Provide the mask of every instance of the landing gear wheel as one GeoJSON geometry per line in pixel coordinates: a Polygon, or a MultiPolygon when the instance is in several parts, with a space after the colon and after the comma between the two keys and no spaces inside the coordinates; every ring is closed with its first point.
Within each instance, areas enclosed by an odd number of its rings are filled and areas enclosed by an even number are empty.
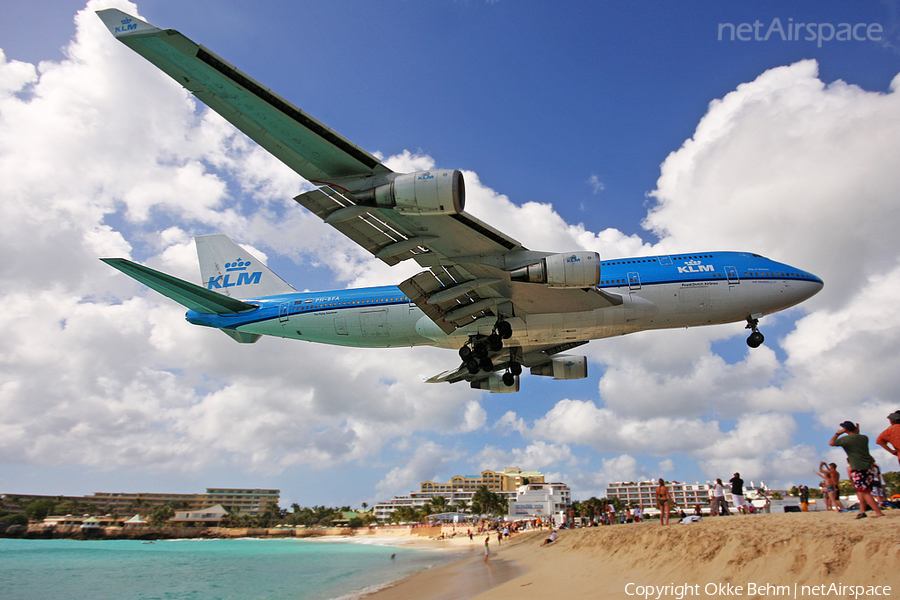
{"type": "Polygon", "coordinates": [[[468,361],[472,354],[472,350],[470,346],[464,344],[459,350],[459,354],[460,358],[464,361],[468,361]]]}
{"type": "Polygon", "coordinates": [[[762,315],[752,315],[747,318],[747,324],[746,328],[753,330],[747,341],[748,346],[752,348],[758,348],[764,341],[764,335],[758,331],[758,316],[762,315]]]}
{"type": "Polygon", "coordinates": [[[755,331],[748,337],[747,342],[748,346],[752,348],[757,348],[762,345],[765,339],[763,334],[758,331],[755,331]]]}
{"type": "Polygon", "coordinates": [[[508,372],[502,376],[502,380],[504,384],[508,387],[512,387],[515,383],[515,377],[512,373],[508,372]]]}
{"type": "Polygon", "coordinates": [[[473,353],[475,357],[480,360],[487,357],[488,353],[488,347],[484,342],[479,342],[474,345],[473,353]]]}
{"type": "Polygon", "coordinates": [[[478,361],[472,358],[470,358],[466,363],[466,367],[469,373],[474,375],[480,371],[480,367],[478,361]]]}
{"type": "Polygon", "coordinates": [[[502,350],[503,346],[503,342],[501,336],[495,333],[490,334],[487,343],[490,351],[495,352],[502,350]]]}
{"type": "Polygon", "coordinates": [[[521,375],[522,371],[522,364],[515,362],[509,363],[509,373],[513,375],[513,376],[517,376],[521,375]]]}
{"type": "Polygon", "coordinates": [[[512,326],[506,321],[499,321],[496,326],[496,330],[499,335],[503,339],[509,339],[512,335],[512,326]]]}
{"type": "Polygon", "coordinates": [[[494,367],[493,363],[490,358],[486,357],[481,358],[478,364],[483,371],[488,372],[492,372],[494,367]]]}

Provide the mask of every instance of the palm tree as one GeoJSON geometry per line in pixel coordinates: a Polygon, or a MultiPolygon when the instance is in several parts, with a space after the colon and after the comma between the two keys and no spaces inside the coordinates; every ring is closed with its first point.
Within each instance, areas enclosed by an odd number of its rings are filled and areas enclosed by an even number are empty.
{"type": "Polygon", "coordinates": [[[473,495],[471,503],[472,512],[488,516],[498,516],[506,513],[509,508],[501,495],[488,490],[487,486],[483,485],[473,495]]]}
{"type": "Polygon", "coordinates": [[[433,512],[437,513],[441,513],[446,512],[447,504],[446,498],[442,496],[434,496],[430,499],[429,503],[433,509],[433,512]]]}
{"type": "Polygon", "coordinates": [[[400,522],[412,522],[418,520],[418,513],[412,507],[406,506],[401,506],[394,511],[391,516],[391,522],[399,523],[400,522]]]}
{"type": "Polygon", "coordinates": [[[468,503],[465,499],[460,499],[455,503],[455,508],[457,512],[462,513],[468,512],[470,508],[468,503]]]}
{"type": "Polygon", "coordinates": [[[156,508],[151,512],[147,519],[150,524],[156,526],[165,525],[168,521],[170,519],[175,516],[175,511],[170,505],[164,505],[156,508]]]}

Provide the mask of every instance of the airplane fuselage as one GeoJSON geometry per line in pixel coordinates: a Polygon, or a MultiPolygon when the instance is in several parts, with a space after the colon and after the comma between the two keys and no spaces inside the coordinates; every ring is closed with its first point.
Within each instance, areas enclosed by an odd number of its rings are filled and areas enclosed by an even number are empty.
{"type": "MultiPolygon", "coordinates": [[[[822,280],[808,272],[751,253],[733,252],[713,252],[628,258],[602,261],[599,289],[622,300],[619,305],[589,311],[536,314],[509,318],[514,334],[509,343],[519,345],[599,339],[646,330],[689,327],[738,322],[779,311],[804,301],[822,289],[822,280]]],[[[189,310],[186,320],[197,325],[345,346],[381,348],[426,345],[457,349],[473,334],[488,335],[496,320],[487,317],[447,335],[396,287],[388,286],[323,292],[286,294],[246,300],[259,306],[258,310],[232,315],[202,314],[189,310]]]]}

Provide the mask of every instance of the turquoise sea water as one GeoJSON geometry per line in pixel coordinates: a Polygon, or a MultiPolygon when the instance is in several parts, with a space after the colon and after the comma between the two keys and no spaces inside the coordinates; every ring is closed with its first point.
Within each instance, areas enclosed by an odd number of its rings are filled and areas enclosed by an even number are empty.
{"type": "Polygon", "coordinates": [[[376,587],[452,558],[449,554],[372,544],[281,539],[193,540],[155,541],[152,545],[130,540],[101,541],[0,539],[0,597],[4,600],[150,600],[154,599],[239,600],[317,600],[358,597],[361,591],[376,587]]]}

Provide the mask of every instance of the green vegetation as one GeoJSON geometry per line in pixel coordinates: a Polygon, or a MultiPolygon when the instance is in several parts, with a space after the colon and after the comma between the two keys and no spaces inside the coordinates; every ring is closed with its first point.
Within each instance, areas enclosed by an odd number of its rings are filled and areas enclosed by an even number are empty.
{"type": "Polygon", "coordinates": [[[39,500],[29,503],[24,510],[24,515],[29,519],[35,521],[41,521],[53,511],[57,503],[53,500],[45,499],[47,500],[39,500]]]}

